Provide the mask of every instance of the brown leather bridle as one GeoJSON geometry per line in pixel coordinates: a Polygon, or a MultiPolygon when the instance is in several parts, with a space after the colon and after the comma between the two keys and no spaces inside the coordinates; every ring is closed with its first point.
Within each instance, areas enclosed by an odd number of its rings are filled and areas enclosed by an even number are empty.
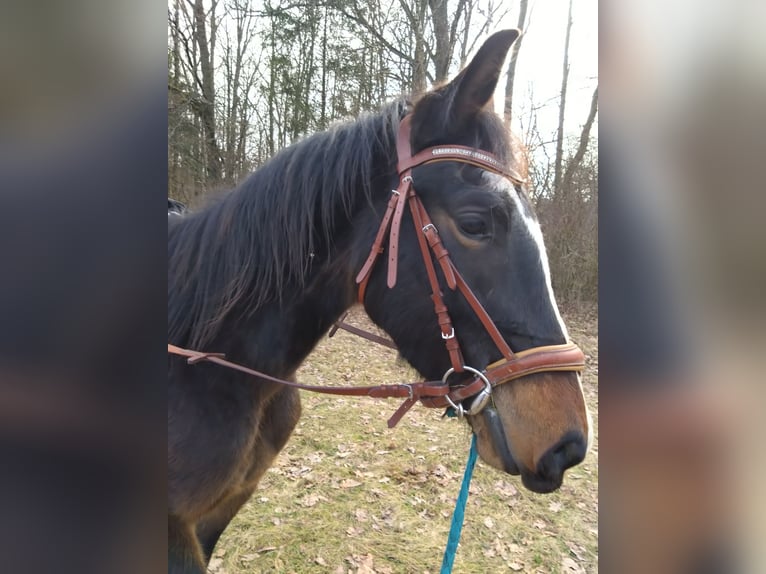
{"type": "MultiPolygon", "coordinates": [[[[392,289],[396,284],[400,228],[404,210],[409,205],[431,290],[435,314],[452,365],[439,381],[424,381],[415,383],[368,386],[313,386],[286,380],[226,360],[223,354],[198,352],[168,344],[168,353],[186,357],[189,364],[205,361],[228,367],[282,385],[319,393],[381,398],[398,397],[406,399],[388,421],[388,427],[394,427],[408,410],[418,401],[430,408],[452,407],[458,417],[478,414],[490,401],[492,388],[534,373],[558,371],[581,371],[584,367],[584,354],[574,342],[537,347],[514,353],[488,314],[459,273],[442,243],[438,232],[413,186],[412,169],[417,166],[438,161],[454,161],[470,164],[506,177],[516,184],[523,184],[523,179],[506,167],[494,155],[479,149],[457,145],[429,147],[412,156],[410,140],[410,118],[407,114],[400,123],[397,142],[399,184],[392,194],[369,254],[356,278],[359,300],[362,304],[372,270],[380,255],[384,253],[384,242],[388,234],[388,255],[387,286],[392,289]],[[461,349],[439,285],[432,254],[438,263],[449,289],[460,291],[479,319],[502,356],[500,360],[480,370],[464,364],[461,349]],[[453,374],[467,371],[474,376],[468,381],[450,386],[448,379],[453,374]],[[469,408],[463,406],[462,401],[474,398],[469,408]]],[[[387,340],[341,323],[336,325],[391,347],[387,340]]]]}
{"type": "MultiPolygon", "coordinates": [[[[430,286],[434,309],[441,332],[452,365],[441,379],[446,384],[451,374],[467,371],[474,375],[473,381],[463,386],[454,388],[445,397],[420,399],[423,404],[434,407],[451,406],[458,417],[478,414],[488,403],[493,387],[533,373],[555,371],[581,371],[584,367],[584,354],[574,342],[532,348],[518,353],[513,352],[488,314],[456,268],[441,240],[438,232],[413,186],[412,169],[420,165],[441,161],[455,161],[476,166],[507,178],[517,185],[523,184],[523,179],[490,153],[479,149],[456,145],[429,147],[412,156],[410,137],[411,115],[407,115],[400,122],[397,138],[397,148],[399,184],[392,194],[368,257],[356,278],[359,302],[363,304],[367,285],[377,259],[384,251],[383,244],[388,233],[388,263],[387,286],[392,289],[396,284],[400,229],[405,206],[409,206],[430,286]],[[481,371],[464,364],[461,349],[438,282],[432,254],[438,263],[449,289],[460,291],[478,318],[503,357],[481,371]],[[462,400],[475,397],[468,409],[463,408],[462,400]]],[[[415,400],[409,399],[399,408],[405,412],[414,404],[415,400]]]]}

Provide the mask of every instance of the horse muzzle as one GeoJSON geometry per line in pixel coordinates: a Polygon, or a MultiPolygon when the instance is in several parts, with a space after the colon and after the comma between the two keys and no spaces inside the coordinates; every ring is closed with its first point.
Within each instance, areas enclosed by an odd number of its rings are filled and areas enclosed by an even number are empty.
{"type": "MultiPolygon", "coordinates": [[[[519,403],[513,402],[509,405],[506,400],[493,400],[492,394],[493,388],[524,378],[526,385],[549,384],[536,382],[551,379],[528,376],[583,371],[585,357],[581,349],[572,343],[528,349],[515,354],[512,359],[504,359],[490,365],[482,373],[470,368],[465,369],[475,376],[459,389],[481,388],[459,402],[449,399],[450,405],[458,417],[466,416],[485,447],[479,449],[484,459],[493,466],[511,475],[520,475],[525,486],[534,492],[545,493],[558,489],[562,483],[564,471],[582,461],[587,451],[587,441],[576,425],[553,441],[536,461],[530,458],[529,452],[539,452],[540,444],[531,451],[527,448],[521,451],[527,454],[520,459],[513,454],[518,453],[520,445],[512,443],[519,432],[506,432],[503,416],[515,419],[513,414],[504,414],[504,409],[523,408],[519,403]]],[[[452,373],[452,369],[445,374],[445,381],[452,373]]]]}

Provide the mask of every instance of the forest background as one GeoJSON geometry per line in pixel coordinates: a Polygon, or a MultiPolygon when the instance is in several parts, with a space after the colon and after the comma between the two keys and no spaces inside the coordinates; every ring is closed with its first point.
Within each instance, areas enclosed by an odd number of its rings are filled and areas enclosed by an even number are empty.
{"type": "Polygon", "coordinates": [[[535,2],[496,0],[171,0],[168,4],[168,196],[194,206],[212,191],[230,188],[282,148],[337,121],[352,118],[403,95],[421,93],[457,73],[488,34],[502,28],[519,27],[525,34],[514,46],[495,98],[496,109],[526,148],[530,162],[530,192],[545,234],[556,292],[560,301],[571,306],[594,306],[597,298],[598,176],[597,133],[598,98],[597,55],[597,3],[593,0],[535,2]]]}

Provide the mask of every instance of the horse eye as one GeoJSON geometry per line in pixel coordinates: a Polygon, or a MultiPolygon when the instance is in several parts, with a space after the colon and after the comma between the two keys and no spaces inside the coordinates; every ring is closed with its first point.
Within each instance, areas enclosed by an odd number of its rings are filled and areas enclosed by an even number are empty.
{"type": "Polygon", "coordinates": [[[461,230],[464,234],[476,238],[483,238],[489,235],[489,230],[486,222],[483,218],[474,216],[472,217],[465,217],[460,219],[458,223],[461,230]]]}

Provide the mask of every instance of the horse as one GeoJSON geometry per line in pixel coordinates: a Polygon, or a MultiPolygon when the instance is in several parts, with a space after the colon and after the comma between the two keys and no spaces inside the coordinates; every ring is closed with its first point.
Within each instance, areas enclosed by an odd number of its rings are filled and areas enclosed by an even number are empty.
{"type": "MultiPolygon", "coordinates": [[[[582,461],[590,443],[591,425],[577,368],[563,368],[543,356],[568,345],[568,334],[555,300],[541,231],[528,196],[516,147],[490,104],[508,51],[519,32],[505,29],[489,37],[468,65],[453,80],[412,100],[400,100],[287,146],[236,187],[200,210],[168,223],[168,333],[172,344],[226,355],[227,359],[260,370],[261,378],[205,362],[193,364],[169,354],[168,419],[168,572],[204,573],[218,539],[287,442],[302,412],[298,390],[273,380],[294,381],[296,371],[320,339],[358,298],[372,321],[390,336],[400,355],[427,380],[449,381],[447,401],[463,416],[476,436],[479,457],[500,471],[519,475],[527,489],[543,493],[560,488],[565,470],[582,461]],[[508,371],[510,347],[525,366],[508,385],[487,380],[494,368],[508,371]],[[467,396],[458,392],[473,372],[481,391],[467,396]],[[376,259],[386,246],[391,253],[387,267],[376,259]],[[467,290],[454,288],[458,278],[467,290]]],[[[410,392],[407,408],[421,395],[413,396],[414,385],[404,385],[410,392]]]]}

